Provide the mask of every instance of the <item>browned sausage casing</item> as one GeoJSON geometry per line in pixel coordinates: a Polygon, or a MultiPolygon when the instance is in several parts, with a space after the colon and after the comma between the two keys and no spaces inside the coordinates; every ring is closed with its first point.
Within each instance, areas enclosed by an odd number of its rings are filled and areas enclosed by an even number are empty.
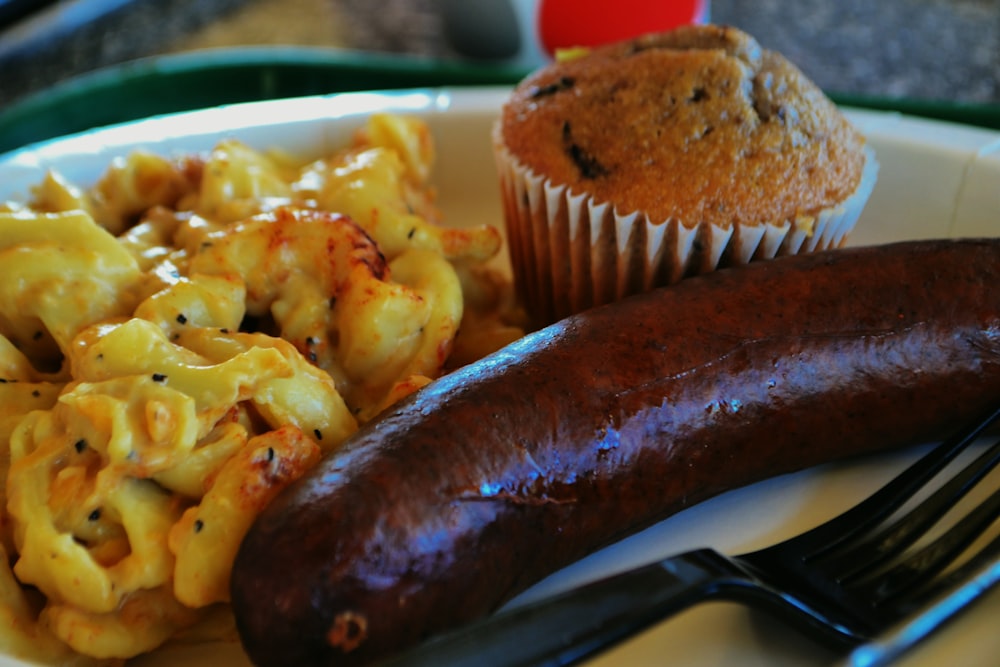
{"type": "Polygon", "coordinates": [[[715,494],[768,477],[863,452],[933,438],[1000,398],[1000,240],[969,240],[907,243],[786,258],[713,273],[564,320],[432,384],[366,427],[268,508],[245,537],[232,577],[233,604],[244,647],[258,665],[360,665],[488,612],[544,576],[609,543],[715,494]]]}

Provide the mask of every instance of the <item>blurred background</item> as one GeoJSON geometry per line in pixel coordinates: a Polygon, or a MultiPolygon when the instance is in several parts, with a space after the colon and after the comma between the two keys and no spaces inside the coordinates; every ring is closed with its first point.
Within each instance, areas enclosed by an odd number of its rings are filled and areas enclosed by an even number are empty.
{"type": "MultiPolygon", "coordinates": [[[[463,40],[448,12],[464,6],[467,20],[472,8],[485,8],[491,0],[179,0],[0,0],[0,108],[77,75],[140,58],[235,46],[283,45],[326,47],[492,65],[488,52],[489,40],[463,40]]],[[[977,103],[1000,103],[1000,0],[711,0],[710,21],[734,25],[754,35],[766,47],[782,51],[824,89],[831,92],[885,97],[977,103]]]]}

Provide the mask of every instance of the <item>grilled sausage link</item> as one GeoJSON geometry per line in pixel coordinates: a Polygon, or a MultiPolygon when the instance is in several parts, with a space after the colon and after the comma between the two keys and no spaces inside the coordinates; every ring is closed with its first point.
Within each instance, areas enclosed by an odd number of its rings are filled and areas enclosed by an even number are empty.
{"type": "Polygon", "coordinates": [[[563,320],[435,382],[369,425],[280,497],[259,518],[242,545],[232,576],[232,599],[242,640],[251,660],[260,665],[348,665],[368,662],[489,612],[539,579],[595,550],[706,498],[762,479],[849,456],[933,439],[1000,399],[1000,239],[914,242],[785,258],[712,273],[563,320]]]}

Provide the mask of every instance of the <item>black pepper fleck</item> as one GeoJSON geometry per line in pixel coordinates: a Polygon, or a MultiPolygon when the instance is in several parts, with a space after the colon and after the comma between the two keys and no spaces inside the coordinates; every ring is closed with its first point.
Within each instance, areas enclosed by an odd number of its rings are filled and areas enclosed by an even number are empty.
{"type": "Polygon", "coordinates": [[[193,524],[193,529],[195,533],[200,533],[204,527],[204,522],[200,519],[196,519],[193,524]]]}
{"type": "Polygon", "coordinates": [[[164,382],[167,378],[168,377],[164,374],[158,373],[154,373],[152,376],[152,380],[155,382],[164,382]]]}
{"type": "Polygon", "coordinates": [[[77,453],[81,453],[88,447],[86,439],[79,439],[74,443],[74,447],[77,453]]]}
{"type": "Polygon", "coordinates": [[[88,521],[96,521],[100,519],[101,515],[101,510],[98,508],[92,511],[88,516],[88,521]]]}
{"type": "Polygon", "coordinates": [[[186,316],[182,313],[177,315],[176,320],[179,324],[186,324],[188,320],[186,316]]]}

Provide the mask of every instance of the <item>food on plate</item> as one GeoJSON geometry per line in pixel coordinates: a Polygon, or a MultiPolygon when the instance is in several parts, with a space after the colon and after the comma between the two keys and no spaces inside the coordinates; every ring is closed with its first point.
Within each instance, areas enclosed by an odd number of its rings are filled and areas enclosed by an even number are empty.
{"type": "Polygon", "coordinates": [[[571,313],[720,266],[841,245],[871,193],[878,172],[874,153],[834,104],[783,55],[762,48],[752,37],[732,27],[690,26],[584,51],[544,67],[522,80],[504,106],[493,139],[518,294],[537,323],[546,324],[571,313]]]}
{"type": "Polygon", "coordinates": [[[751,482],[828,461],[938,437],[1000,400],[1000,239],[913,242],[794,255],[708,273],[563,319],[432,383],[361,428],[343,446],[284,490],[257,518],[240,547],[231,577],[233,606],[244,647],[257,665],[361,665],[489,612],[541,578],[607,544],[708,497],[751,482]]]}
{"type": "Polygon", "coordinates": [[[245,530],[273,496],[387,406],[446,371],[458,340],[468,360],[521,334],[503,311],[505,285],[482,268],[500,248],[501,232],[489,227],[448,228],[440,224],[429,177],[435,150],[427,126],[419,119],[377,113],[344,148],[306,164],[226,138],[208,152],[163,156],[139,150],[116,160],[96,183],[84,187],[53,171],[35,187],[28,201],[0,206],[0,432],[3,490],[0,647],[6,654],[49,664],[103,664],[148,652],[228,607],[230,567],[245,530]]]}

